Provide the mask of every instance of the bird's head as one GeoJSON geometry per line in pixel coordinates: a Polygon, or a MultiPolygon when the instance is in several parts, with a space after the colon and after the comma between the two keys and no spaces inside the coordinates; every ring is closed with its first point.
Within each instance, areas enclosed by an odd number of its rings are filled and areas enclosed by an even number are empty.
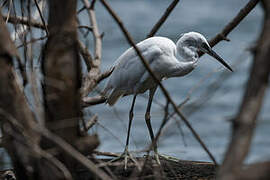
{"type": "MultiPolygon", "coordinates": [[[[196,32],[190,32],[182,34],[177,44],[179,50],[181,47],[186,47],[197,55],[198,50],[208,54],[213,57],[226,67],[228,69],[231,71],[233,71],[231,67],[214,51],[213,51],[205,37],[201,34],[196,32]],[[179,47],[180,45],[180,48],[179,47]]],[[[180,51],[181,53],[181,50],[180,51]]]]}

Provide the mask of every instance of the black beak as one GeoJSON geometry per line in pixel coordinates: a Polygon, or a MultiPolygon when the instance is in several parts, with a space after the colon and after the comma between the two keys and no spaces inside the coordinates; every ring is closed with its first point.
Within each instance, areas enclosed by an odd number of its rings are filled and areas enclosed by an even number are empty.
{"type": "Polygon", "coordinates": [[[210,48],[208,48],[207,54],[208,54],[213,57],[226,67],[228,69],[232,72],[233,72],[232,68],[216,53],[210,48]]]}

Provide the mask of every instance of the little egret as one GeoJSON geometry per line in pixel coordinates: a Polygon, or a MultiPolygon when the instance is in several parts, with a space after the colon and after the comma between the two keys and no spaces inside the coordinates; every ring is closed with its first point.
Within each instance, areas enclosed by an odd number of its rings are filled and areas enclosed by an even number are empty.
{"type": "MultiPolygon", "coordinates": [[[[181,35],[176,44],[170,39],[163,37],[152,37],[144,40],[136,45],[148,63],[153,72],[160,81],[166,78],[183,76],[191,72],[197,65],[199,57],[198,50],[208,54],[213,57],[231,71],[233,71],[229,65],[218,55],[212,50],[205,37],[199,33],[195,32],[188,32],[181,35]]],[[[150,120],[150,110],[154,94],[157,88],[157,84],[148,72],[141,61],[134,48],[129,48],[118,58],[114,65],[114,69],[104,89],[104,93],[107,97],[107,103],[111,106],[115,104],[120,97],[133,94],[134,95],[129,115],[129,120],[128,131],[124,153],[122,154],[125,158],[125,169],[127,164],[128,148],[130,131],[133,117],[133,110],[137,94],[143,93],[149,89],[149,99],[145,115],[145,119],[152,142],[154,141],[154,136],[150,120]]],[[[154,151],[156,160],[159,163],[156,144],[154,144],[154,151]]]]}

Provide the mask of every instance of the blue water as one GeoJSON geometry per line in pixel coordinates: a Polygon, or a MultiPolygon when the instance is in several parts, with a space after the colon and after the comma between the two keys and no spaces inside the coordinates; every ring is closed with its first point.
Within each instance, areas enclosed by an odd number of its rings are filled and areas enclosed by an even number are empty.
{"type": "MultiPolygon", "coordinates": [[[[253,46],[260,33],[262,24],[262,9],[258,5],[229,35],[230,42],[222,42],[215,46],[214,50],[224,58],[229,64],[233,65],[234,73],[224,72],[220,65],[206,55],[201,58],[197,69],[185,77],[169,79],[163,82],[175,102],[181,103],[192,89],[191,98],[186,105],[183,110],[192,125],[218,161],[221,162],[229,141],[231,132],[229,120],[234,117],[241,102],[252,59],[248,49],[253,46]],[[225,74],[226,78],[221,80],[220,87],[216,90],[207,87],[225,74]],[[194,103],[199,102],[203,99],[205,103],[196,111],[190,112],[195,109],[194,103]],[[208,91],[211,91],[207,100],[204,99],[208,91]]],[[[244,0],[235,1],[231,0],[223,1],[207,0],[200,2],[193,0],[182,0],[178,5],[166,22],[158,32],[157,36],[164,36],[176,41],[181,33],[191,31],[196,31],[200,32],[210,39],[228,23],[248,1],[244,0]]],[[[99,115],[99,124],[91,131],[99,134],[101,142],[100,151],[122,152],[125,144],[129,110],[132,96],[122,98],[114,107],[99,105],[87,109],[86,113],[90,112],[99,115]]],[[[115,0],[109,2],[122,20],[136,42],[143,40],[156,22],[161,16],[171,1],[157,0],[139,0],[135,1],[115,0]]],[[[160,153],[170,155],[182,159],[211,161],[186,127],[176,115],[166,127],[159,141],[158,148],[160,153]],[[180,122],[185,137],[183,138],[175,120],[180,122]]],[[[102,70],[108,69],[113,63],[129,46],[125,38],[113,20],[100,4],[97,4],[97,15],[100,31],[106,33],[103,39],[102,70]]],[[[252,147],[246,162],[262,161],[270,158],[270,139],[265,137],[269,136],[270,120],[270,114],[268,110],[270,106],[270,99],[268,90],[263,108],[259,118],[255,137],[253,138],[252,147]]],[[[142,151],[149,145],[150,140],[144,119],[144,115],[147,102],[147,93],[137,99],[129,149],[133,151],[142,151]]],[[[152,108],[152,125],[156,133],[163,117],[163,109],[159,104],[165,104],[165,98],[159,89],[155,96],[155,102],[152,108]]],[[[104,82],[97,88],[102,89],[104,86],[104,82]]],[[[82,13],[82,18],[86,19],[86,15],[82,13]]],[[[85,20],[84,23],[89,23],[85,20]]]]}

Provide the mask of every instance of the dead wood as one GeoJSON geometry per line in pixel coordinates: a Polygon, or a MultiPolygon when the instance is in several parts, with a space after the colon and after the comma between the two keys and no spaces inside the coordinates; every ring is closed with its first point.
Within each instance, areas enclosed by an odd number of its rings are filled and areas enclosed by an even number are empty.
{"type": "Polygon", "coordinates": [[[263,1],[263,5],[265,13],[263,30],[260,37],[255,53],[250,75],[242,102],[241,106],[237,115],[233,122],[233,131],[230,144],[228,149],[222,166],[219,173],[219,179],[237,179],[237,173],[241,170],[243,162],[248,154],[254,129],[256,127],[256,123],[257,117],[261,109],[263,102],[266,89],[268,85],[269,76],[270,72],[270,28],[270,1],[263,1]]]}

